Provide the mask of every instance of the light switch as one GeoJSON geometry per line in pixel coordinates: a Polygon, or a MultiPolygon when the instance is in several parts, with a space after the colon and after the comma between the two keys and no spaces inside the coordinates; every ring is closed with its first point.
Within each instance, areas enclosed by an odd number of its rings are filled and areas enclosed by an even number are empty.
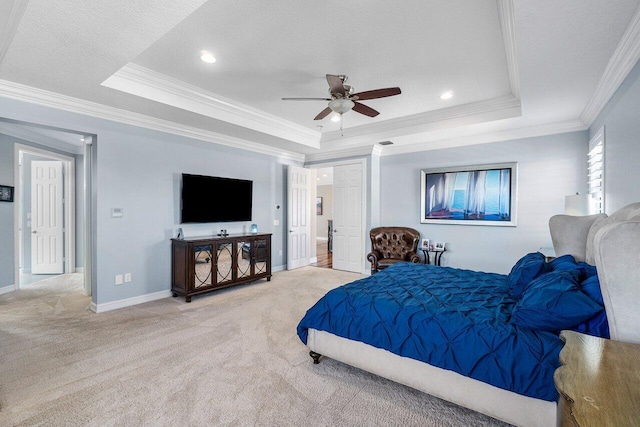
{"type": "Polygon", "coordinates": [[[115,276],[115,285],[122,285],[123,283],[123,275],[120,274],[115,276]]]}

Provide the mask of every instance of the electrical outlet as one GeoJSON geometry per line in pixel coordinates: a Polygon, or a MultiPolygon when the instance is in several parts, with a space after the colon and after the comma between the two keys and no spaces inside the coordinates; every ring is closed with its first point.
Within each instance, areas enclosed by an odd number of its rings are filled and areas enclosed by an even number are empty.
{"type": "Polygon", "coordinates": [[[115,276],[115,285],[122,285],[123,283],[123,275],[120,274],[115,276]]]}
{"type": "Polygon", "coordinates": [[[124,282],[127,283],[131,282],[131,273],[125,273],[124,278],[124,282]]]}
{"type": "Polygon", "coordinates": [[[273,223],[274,223],[274,226],[278,226],[280,225],[280,221],[276,219],[275,219],[273,223]]]}
{"type": "Polygon", "coordinates": [[[282,256],[282,250],[279,250],[279,256],[282,256]]]}

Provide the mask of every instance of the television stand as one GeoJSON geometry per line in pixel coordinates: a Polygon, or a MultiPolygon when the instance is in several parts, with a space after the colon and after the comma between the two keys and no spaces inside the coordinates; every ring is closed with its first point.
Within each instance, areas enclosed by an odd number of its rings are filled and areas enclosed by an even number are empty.
{"type": "Polygon", "coordinates": [[[171,290],[174,297],[181,296],[185,297],[186,302],[191,302],[191,297],[197,295],[258,280],[264,278],[270,281],[271,277],[271,234],[231,234],[224,236],[217,236],[183,239],[185,240],[172,239],[172,286],[171,290]]]}

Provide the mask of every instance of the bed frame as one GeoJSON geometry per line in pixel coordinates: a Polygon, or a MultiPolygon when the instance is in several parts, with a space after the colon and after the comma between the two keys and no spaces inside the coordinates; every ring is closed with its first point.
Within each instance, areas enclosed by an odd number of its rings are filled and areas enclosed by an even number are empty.
{"type": "MultiPolygon", "coordinates": [[[[309,329],[307,344],[315,364],[322,355],[468,408],[514,425],[530,427],[547,427],[556,425],[557,403],[520,395],[462,375],[380,349],[364,343],[343,338],[324,331],[309,329]]],[[[640,322],[640,310],[636,310],[640,296],[640,202],[625,207],[608,217],[602,216],[589,234],[590,228],[580,231],[583,235],[564,233],[563,238],[589,240],[589,248],[593,253],[603,296],[612,340],[640,343],[640,333],[637,327],[640,322]]],[[[573,254],[580,261],[586,258],[586,246],[584,256],[573,254]]]]}

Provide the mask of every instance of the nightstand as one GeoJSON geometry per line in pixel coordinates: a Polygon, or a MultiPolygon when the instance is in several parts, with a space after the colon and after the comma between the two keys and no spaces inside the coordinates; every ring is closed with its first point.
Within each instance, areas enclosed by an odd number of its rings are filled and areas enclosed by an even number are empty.
{"type": "Polygon", "coordinates": [[[421,248],[420,250],[423,252],[424,256],[424,264],[431,264],[430,254],[433,253],[433,264],[437,266],[441,266],[441,259],[443,254],[446,250],[446,247],[445,249],[436,251],[437,250],[432,250],[421,248]]]}
{"type": "Polygon", "coordinates": [[[640,426],[640,411],[637,406],[640,401],[640,345],[599,338],[570,331],[562,331],[560,336],[566,343],[560,354],[561,367],[555,371],[554,382],[560,395],[558,402],[558,426],[565,427],[640,426]]]}

